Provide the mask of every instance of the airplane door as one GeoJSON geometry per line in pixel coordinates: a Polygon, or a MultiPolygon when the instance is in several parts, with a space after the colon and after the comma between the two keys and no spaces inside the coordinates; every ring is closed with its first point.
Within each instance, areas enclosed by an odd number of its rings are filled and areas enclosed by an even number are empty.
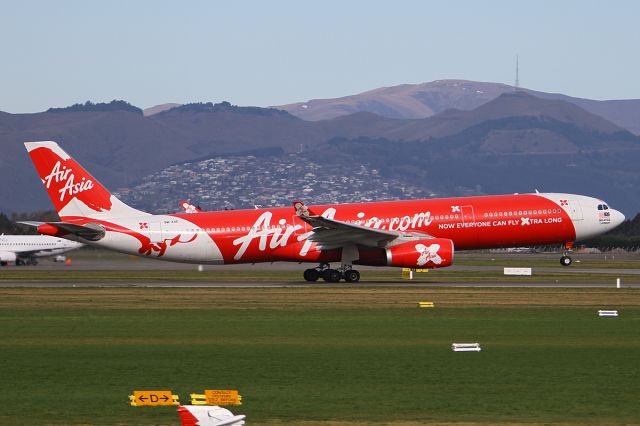
{"type": "Polygon", "coordinates": [[[299,218],[297,215],[293,215],[292,218],[292,222],[294,226],[298,226],[298,228],[300,228],[295,230],[294,235],[302,235],[310,231],[311,231],[312,227],[307,223],[299,218]]]}
{"type": "Polygon", "coordinates": [[[471,224],[475,222],[474,210],[472,205],[467,205],[463,206],[460,206],[460,211],[462,219],[463,229],[459,230],[456,239],[456,249],[461,248],[474,248],[477,246],[479,239],[479,230],[472,225],[471,224]]]}
{"type": "Polygon", "coordinates": [[[473,206],[468,205],[466,206],[461,206],[461,210],[462,220],[463,223],[471,223],[475,221],[474,215],[473,206]]]}
{"type": "Polygon", "coordinates": [[[573,221],[583,220],[583,215],[582,211],[581,206],[578,200],[567,200],[567,206],[564,206],[567,212],[573,221]]]}

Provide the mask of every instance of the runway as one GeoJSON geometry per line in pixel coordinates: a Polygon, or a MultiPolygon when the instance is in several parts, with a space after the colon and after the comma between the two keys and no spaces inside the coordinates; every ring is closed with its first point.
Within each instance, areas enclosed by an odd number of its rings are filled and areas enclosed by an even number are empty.
{"type": "Polygon", "coordinates": [[[639,253],[584,255],[576,256],[576,262],[572,267],[552,266],[556,259],[557,254],[522,254],[464,253],[457,258],[468,264],[454,265],[445,269],[446,274],[438,276],[440,270],[418,278],[414,281],[400,280],[399,268],[357,267],[362,273],[362,280],[358,283],[326,283],[321,280],[310,284],[302,280],[302,271],[310,265],[284,262],[231,265],[205,265],[201,267],[204,275],[198,273],[199,265],[161,261],[103,251],[80,251],[72,256],[72,262],[68,264],[43,260],[36,266],[5,267],[0,269],[0,288],[74,288],[298,288],[433,288],[437,287],[458,288],[472,287],[521,288],[529,287],[548,288],[616,288],[616,277],[622,277],[622,288],[640,288],[640,257],[639,253]],[[511,279],[502,276],[502,269],[507,266],[533,267],[533,277],[511,279]],[[106,278],[111,271],[120,271],[119,278],[106,278]],[[105,278],[92,276],[97,271],[107,271],[105,278]],[[501,277],[495,281],[486,278],[488,272],[501,277]],[[474,282],[474,271],[485,277],[474,282]],[[161,272],[150,279],[145,272],[161,272]],[[450,271],[460,278],[445,277],[450,271]],[[565,279],[568,273],[572,275],[572,279],[565,279]]]}
{"type": "MultiPolygon", "coordinates": [[[[356,284],[342,283],[338,284],[334,283],[328,284],[321,281],[314,283],[283,281],[257,281],[201,282],[169,281],[139,282],[76,282],[42,281],[24,281],[0,281],[0,288],[186,288],[288,288],[292,289],[301,288],[334,288],[338,289],[353,288],[485,288],[617,288],[615,283],[574,282],[568,283],[544,282],[466,282],[462,283],[448,282],[427,282],[393,281],[383,282],[379,281],[371,282],[362,281],[356,284]]],[[[621,288],[640,288],[640,283],[623,283],[621,288]]]]}

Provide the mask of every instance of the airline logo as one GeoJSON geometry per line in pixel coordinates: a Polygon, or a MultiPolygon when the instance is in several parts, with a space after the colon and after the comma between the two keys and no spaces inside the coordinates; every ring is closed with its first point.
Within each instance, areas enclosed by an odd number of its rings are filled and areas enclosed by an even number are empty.
{"type": "Polygon", "coordinates": [[[43,180],[46,189],[50,189],[52,181],[55,179],[55,183],[65,183],[62,187],[58,189],[60,196],[59,200],[63,202],[66,195],[70,197],[77,194],[93,188],[93,181],[82,176],[81,182],[75,183],[75,174],[73,173],[73,169],[62,166],[60,161],[58,161],[49,174],[43,180]]]}
{"type": "Polygon", "coordinates": [[[428,246],[420,243],[415,245],[415,249],[420,255],[417,261],[417,266],[423,266],[430,262],[438,265],[442,263],[442,259],[439,255],[438,252],[441,248],[440,244],[432,244],[428,246]]]}
{"type": "Polygon", "coordinates": [[[598,211],[598,217],[599,223],[604,224],[608,224],[611,222],[610,213],[609,211],[598,211]]]}
{"type": "MultiPolygon", "coordinates": [[[[234,240],[232,245],[240,246],[234,257],[235,260],[240,260],[247,250],[253,241],[257,239],[259,241],[258,246],[259,251],[265,251],[267,248],[274,249],[278,247],[285,247],[291,237],[297,230],[302,229],[301,225],[290,226],[286,224],[286,219],[280,219],[277,226],[272,226],[271,221],[274,215],[269,211],[262,214],[249,229],[247,234],[234,240]]],[[[302,256],[306,255],[312,243],[306,240],[300,252],[302,256]]],[[[305,240],[310,236],[312,232],[297,236],[299,241],[305,240]]],[[[335,209],[331,209],[335,214],[335,209]]]]}
{"type": "Polygon", "coordinates": [[[57,211],[61,210],[74,198],[82,202],[91,209],[97,211],[109,211],[112,206],[109,192],[99,184],[72,158],[63,159],[58,154],[48,147],[38,147],[29,152],[31,157],[45,187],[55,205],[57,211]]]}

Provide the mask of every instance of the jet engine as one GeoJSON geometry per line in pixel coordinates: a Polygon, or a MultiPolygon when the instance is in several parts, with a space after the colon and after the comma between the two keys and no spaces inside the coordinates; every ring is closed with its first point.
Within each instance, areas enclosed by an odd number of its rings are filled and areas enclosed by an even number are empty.
{"type": "Polygon", "coordinates": [[[9,262],[15,262],[17,258],[16,253],[12,252],[2,251],[0,251],[0,264],[5,265],[9,262]]]}
{"type": "Polygon", "coordinates": [[[437,268],[450,266],[453,262],[454,252],[453,240],[441,238],[429,239],[410,241],[386,248],[386,258],[388,266],[393,266],[409,268],[437,268]]]}

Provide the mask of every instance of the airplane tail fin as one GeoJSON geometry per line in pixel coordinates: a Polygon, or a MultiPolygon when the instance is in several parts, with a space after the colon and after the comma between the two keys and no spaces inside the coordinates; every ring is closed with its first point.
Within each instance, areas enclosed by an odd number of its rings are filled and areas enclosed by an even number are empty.
{"type": "Polygon", "coordinates": [[[63,221],[65,217],[112,218],[147,215],[148,214],[128,206],[114,196],[59,146],[55,141],[39,141],[37,142],[25,142],[25,146],[49,196],[56,210],[63,221]]]}

